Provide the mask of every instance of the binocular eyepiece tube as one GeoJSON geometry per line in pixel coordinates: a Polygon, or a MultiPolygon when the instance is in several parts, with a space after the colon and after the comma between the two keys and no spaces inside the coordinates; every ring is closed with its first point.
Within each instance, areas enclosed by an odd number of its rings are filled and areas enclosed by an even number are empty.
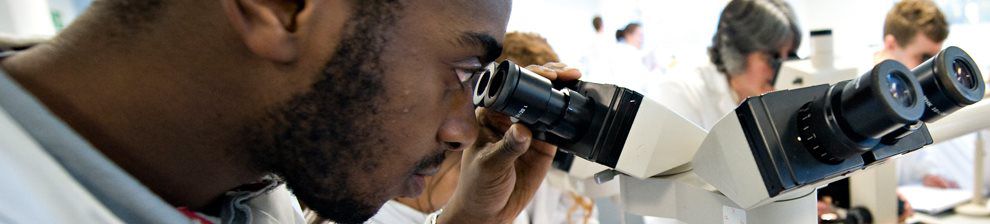
{"type": "MultiPolygon", "coordinates": [[[[977,65],[967,53],[958,47],[949,47],[911,71],[899,62],[888,60],[878,64],[859,78],[825,86],[821,96],[807,102],[793,113],[797,140],[816,159],[824,163],[837,164],[849,158],[892,145],[923,127],[925,122],[933,122],[961,108],[983,100],[985,84],[977,65]]],[[[582,82],[566,87],[555,86],[547,79],[520,67],[508,60],[483,74],[477,82],[473,97],[474,104],[508,115],[533,129],[535,138],[547,141],[586,159],[606,165],[614,165],[643,97],[634,91],[612,85],[582,82]]]]}
{"type": "Polygon", "coordinates": [[[970,55],[958,47],[950,46],[932,58],[915,68],[912,72],[918,79],[926,97],[926,110],[921,120],[925,122],[933,122],[961,108],[981,101],[985,93],[985,84],[981,73],[977,65],[970,55]]]}
{"type": "Polygon", "coordinates": [[[835,164],[853,156],[857,156],[874,148],[879,144],[894,142],[918,129],[923,123],[937,120],[963,107],[980,101],[984,95],[985,85],[976,64],[967,53],[956,47],[950,47],[911,71],[900,63],[891,60],[883,61],[857,79],[841,82],[831,86],[827,94],[805,105],[798,113],[799,139],[811,153],[823,162],[835,164]]]}
{"type": "Polygon", "coordinates": [[[546,131],[568,140],[574,140],[583,134],[591,120],[592,112],[589,108],[589,100],[584,96],[570,89],[555,90],[550,81],[528,70],[522,68],[509,61],[504,61],[493,70],[485,72],[478,81],[473,98],[475,105],[480,106],[500,112],[542,131],[546,131]]]}
{"type": "Polygon", "coordinates": [[[563,151],[606,166],[615,167],[643,99],[642,95],[631,90],[613,85],[578,81],[553,84],[546,78],[522,68],[510,61],[504,61],[491,70],[484,73],[478,80],[473,96],[473,104],[510,116],[515,120],[525,124],[533,130],[534,138],[556,145],[563,151]]]}

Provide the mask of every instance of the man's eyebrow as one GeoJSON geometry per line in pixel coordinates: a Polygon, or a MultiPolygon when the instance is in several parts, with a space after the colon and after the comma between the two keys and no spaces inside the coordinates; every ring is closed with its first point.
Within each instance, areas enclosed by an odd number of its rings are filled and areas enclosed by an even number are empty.
{"type": "Polygon", "coordinates": [[[474,46],[482,48],[484,52],[482,56],[479,60],[484,64],[492,62],[500,56],[502,51],[502,44],[497,41],[497,39],[490,35],[482,33],[476,33],[470,32],[462,34],[459,40],[461,44],[469,46],[474,46]]]}

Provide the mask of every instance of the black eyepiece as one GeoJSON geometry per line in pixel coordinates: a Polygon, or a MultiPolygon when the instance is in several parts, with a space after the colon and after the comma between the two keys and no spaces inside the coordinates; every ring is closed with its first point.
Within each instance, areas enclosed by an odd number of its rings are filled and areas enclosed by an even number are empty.
{"type": "Polygon", "coordinates": [[[985,92],[985,86],[983,78],[975,62],[964,50],[954,46],[942,50],[939,54],[918,66],[912,72],[920,82],[928,104],[921,120],[925,122],[933,122],[965,106],[973,104],[981,100],[985,92]]]}
{"type": "Polygon", "coordinates": [[[562,150],[584,159],[614,168],[617,164],[627,138],[644,99],[642,95],[634,91],[614,85],[579,81],[571,81],[552,83],[548,79],[520,67],[510,61],[504,61],[481,76],[477,83],[473,100],[475,105],[512,117],[514,121],[527,125],[533,132],[533,138],[558,146],[562,150]]]}
{"type": "Polygon", "coordinates": [[[869,150],[878,144],[882,138],[893,133],[902,128],[917,123],[924,113],[924,105],[921,87],[918,81],[903,64],[891,60],[887,60],[877,65],[869,72],[856,79],[839,83],[831,87],[828,93],[802,107],[798,114],[798,120],[800,141],[821,161],[829,163],[838,163],[850,157],[859,155],[869,150]]]}
{"type": "Polygon", "coordinates": [[[474,96],[475,105],[497,111],[536,127],[530,127],[544,130],[565,139],[570,140],[580,137],[591,122],[592,114],[588,99],[582,95],[569,89],[558,90],[554,88],[549,80],[520,67],[510,61],[503,61],[492,71],[486,72],[478,81],[474,96]]]}

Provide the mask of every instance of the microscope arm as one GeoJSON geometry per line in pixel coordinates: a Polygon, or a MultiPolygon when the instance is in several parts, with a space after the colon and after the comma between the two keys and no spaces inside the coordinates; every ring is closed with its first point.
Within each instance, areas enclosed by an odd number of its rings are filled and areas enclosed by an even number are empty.
{"type": "Polygon", "coordinates": [[[983,101],[963,108],[956,112],[928,125],[935,143],[946,141],[964,135],[976,132],[985,129],[990,128],[990,116],[990,101],[983,101]]]}

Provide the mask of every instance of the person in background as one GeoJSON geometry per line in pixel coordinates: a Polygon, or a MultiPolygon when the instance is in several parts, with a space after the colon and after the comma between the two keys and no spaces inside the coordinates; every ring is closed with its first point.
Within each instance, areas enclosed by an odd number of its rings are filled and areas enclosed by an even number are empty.
{"type": "MultiPolygon", "coordinates": [[[[927,0],[905,0],[896,4],[887,14],[884,29],[884,48],[875,54],[877,60],[892,59],[900,62],[911,68],[915,67],[933,57],[942,49],[944,41],[950,32],[945,16],[934,2],[927,0]]],[[[899,185],[920,185],[937,188],[965,189],[969,190],[973,189],[974,161],[973,159],[977,135],[987,135],[984,130],[978,133],[966,135],[940,143],[932,145],[900,158],[898,163],[899,179],[899,185]]],[[[981,185],[985,190],[990,184],[990,178],[986,178],[987,182],[981,185]]],[[[990,171],[984,173],[990,175],[990,171]]]]}
{"type": "Polygon", "coordinates": [[[903,0],[894,5],[886,15],[883,31],[883,49],[874,54],[875,62],[891,59],[902,63],[909,68],[914,68],[934,56],[942,49],[943,43],[948,36],[949,30],[946,18],[936,4],[930,0],[903,0]]]}
{"type": "Polygon", "coordinates": [[[615,37],[618,42],[628,45],[638,50],[643,49],[643,44],[644,34],[641,28],[641,24],[637,23],[630,23],[622,29],[616,31],[616,35],[615,37]]]}
{"type": "Polygon", "coordinates": [[[560,63],[560,59],[556,53],[545,38],[535,33],[511,32],[506,34],[502,55],[495,62],[500,62],[505,60],[509,60],[521,65],[544,65],[554,63],[560,63]]]}
{"type": "MultiPolygon", "coordinates": [[[[573,192],[563,191],[548,184],[546,179],[536,193],[532,202],[523,215],[528,215],[529,223],[544,224],[581,224],[598,223],[597,216],[597,210],[591,198],[581,196],[573,192]]],[[[559,62],[559,58],[546,39],[534,33],[511,32],[506,35],[503,53],[496,61],[510,60],[520,65],[538,65],[543,64],[550,66],[567,67],[559,62]]],[[[529,66],[528,69],[544,69],[538,66],[529,66]]]]}
{"type": "MultiPolygon", "coordinates": [[[[711,64],[697,68],[696,74],[664,76],[658,87],[659,93],[652,95],[660,103],[706,130],[711,129],[720,119],[733,110],[746,98],[773,91],[772,81],[783,61],[793,56],[801,42],[801,31],[793,8],[784,0],[733,0],[726,5],[721,13],[708,53],[711,64]]],[[[644,217],[645,223],[656,224],[677,222],[666,218],[644,217]]]]}
{"type": "Polygon", "coordinates": [[[707,130],[725,115],[735,108],[746,98],[762,94],[773,90],[772,82],[783,60],[793,56],[801,42],[801,31],[794,12],[790,5],[781,0],[735,0],[729,2],[722,11],[708,54],[711,64],[697,68],[697,74],[669,76],[664,77],[659,86],[660,93],[654,95],[658,101],[707,130]]]}
{"type": "Polygon", "coordinates": [[[613,49],[617,43],[616,39],[613,33],[607,32],[605,31],[603,18],[600,16],[595,16],[592,21],[592,26],[594,30],[589,49],[581,59],[581,63],[583,74],[582,79],[586,81],[601,82],[605,81],[611,74],[609,63],[608,55],[611,49],[613,49]]]}
{"type": "MultiPolygon", "coordinates": [[[[905,0],[895,4],[887,14],[884,22],[883,39],[883,48],[874,54],[873,65],[888,59],[897,61],[910,68],[914,68],[936,55],[942,48],[942,44],[948,35],[948,25],[944,16],[935,3],[929,0],[905,0]]],[[[974,137],[967,140],[965,136],[958,139],[928,147],[899,158],[897,162],[899,185],[917,185],[922,183],[926,186],[944,188],[955,188],[959,186],[954,181],[936,174],[938,164],[934,164],[932,160],[932,154],[943,154],[949,151],[960,150],[957,145],[968,145],[968,151],[971,157],[974,137]],[[948,147],[948,150],[941,149],[948,147]]],[[[834,207],[850,208],[851,204],[849,180],[839,180],[819,190],[819,214],[834,213],[834,207]]],[[[903,222],[909,217],[913,215],[912,206],[902,195],[898,194],[899,203],[903,203],[903,210],[898,211],[899,221],[903,222]]],[[[972,167],[972,159],[965,159],[962,163],[972,167]]]]}
{"type": "MultiPolygon", "coordinates": [[[[426,178],[426,186],[423,194],[416,198],[401,197],[388,201],[377,214],[368,221],[371,223],[385,224],[396,223],[423,223],[429,215],[444,207],[457,188],[460,171],[461,152],[449,152],[436,176],[426,178]]],[[[598,223],[592,215],[594,207],[583,206],[577,202],[586,202],[593,205],[591,199],[571,194],[566,194],[544,183],[537,192],[532,203],[514,220],[514,224],[539,223],[598,223]]],[[[544,37],[533,33],[511,32],[506,34],[504,41],[502,54],[495,62],[510,60],[520,65],[542,65],[567,67],[558,63],[560,59],[544,37]]],[[[527,66],[532,70],[545,69],[540,66],[527,66]]]]}
{"type": "Polygon", "coordinates": [[[618,42],[607,54],[607,59],[609,67],[608,77],[598,81],[615,84],[637,91],[646,95],[653,90],[651,88],[659,76],[651,74],[651,70],[654,64],[651,53],[643,50],[644,36],[642,25],[638,23],[630,23],[622,29],[616,31],[615,37],[618,42]]]}

